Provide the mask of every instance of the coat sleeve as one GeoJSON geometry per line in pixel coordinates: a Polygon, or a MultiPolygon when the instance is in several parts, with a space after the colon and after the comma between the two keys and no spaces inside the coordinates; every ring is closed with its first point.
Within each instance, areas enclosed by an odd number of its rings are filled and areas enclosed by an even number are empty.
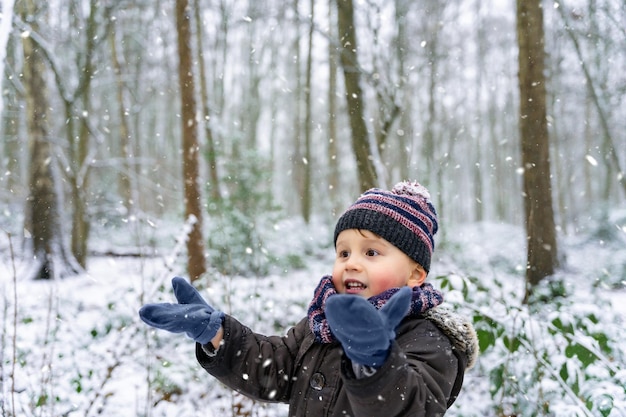
{"type": "Polygon", "coordinates": [[[285,336],[265,336],[255,333],[232,317],[227,315],[223,323],[224,331],[223,344],[213,356],[206,351],[211,349],[196,343],[196,357],[201,366],[210,374],[227,386],[255,400],[275,402],[288,402],[298,347],[303,336],[303,322],[290,329],[285,336]]]}
{"type": "Polygon", "coordinates": [[[421,320],[420,325],[409,330],[400,328],[396,341],[392,345],[389,357],[383,365],[374,375],[358,379],[353,377],[350,363],[345,356],[342,370],[345,387],[353,413],[358,416],[387,417],[399,416],[408,417],[443,416],[447,409],[447,403],[458,375],[465,371],[459,367],[459,361],[448,338],[432,324],[421,320]]]}

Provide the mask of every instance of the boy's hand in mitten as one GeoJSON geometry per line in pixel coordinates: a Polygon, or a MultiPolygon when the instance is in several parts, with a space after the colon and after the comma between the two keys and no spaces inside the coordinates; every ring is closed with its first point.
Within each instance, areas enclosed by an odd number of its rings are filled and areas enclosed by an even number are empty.
{"type": "Polygon", "coordinates": [[[224,313],[216,310],[209,305],[192,285],[182,278],[176,277],[171,281],[178,304],[164,303],[144,305],[139,311],[140,318],[148,325],[175,333],[185,332],[189,337],[202,344],[207,344],[215,337],[223,322],[224,313]]]}
{"type": "Polygon", "coordinates": [[[347,357],[354,363],[375,368],[379,368],[388,357],[392,341],[396,338],[395,329],[409,310],[412,294],[410,287],[403,287],[390,298],[379,311],[364,298],[356,295],[341,294],[330,296],[326,302],[326,317],[332,332],[341,344],[347,357]]]}

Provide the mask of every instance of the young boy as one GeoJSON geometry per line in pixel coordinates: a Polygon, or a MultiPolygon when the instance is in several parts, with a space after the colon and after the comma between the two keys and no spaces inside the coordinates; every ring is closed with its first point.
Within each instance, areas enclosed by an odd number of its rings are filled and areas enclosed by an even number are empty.
{"type": "Polygon", "coordinates": [[[436,308],[443,300],[443,294],[424,281],[428,273],[438,225],[436,213],[427,190],[419,183],[401,182],[390,191],[372,189],[366,192],[344,212],[337,223],[334,235],[336,254],[332,275],[321,278],[310,304],[308,315],[281,337],[258,335],[234,318],[210,307],[195,289],[182,278],[173,278],[173,288],[179,304],[153,304],[142,307],[139,314],[148,325],[173,332],[184,332],[196,341],[196,358],[206,371],[231,388],[257,400],[289,403],[289,416],[297,417],[350,416],[355,417],[442,416],[457,397],[461,387],[465,370],[474,365],[478,351],[476,336],[470,323],[447,311],[436,308]]]}

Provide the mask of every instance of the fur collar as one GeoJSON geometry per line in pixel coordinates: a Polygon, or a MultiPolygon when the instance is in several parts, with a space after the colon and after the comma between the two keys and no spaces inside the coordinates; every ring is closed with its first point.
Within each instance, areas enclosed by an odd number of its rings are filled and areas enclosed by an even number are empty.
{"type": "Polygon", "coordinates": [[[466,318],[444,307],[437,307],[424,312],[422,316],[434,324],[448,336],[452,343],[455,349],[465,353],[468,359],[466,369],[470,369],[475,365],[479,352],[478,338],[471,322],[466,318]]]}

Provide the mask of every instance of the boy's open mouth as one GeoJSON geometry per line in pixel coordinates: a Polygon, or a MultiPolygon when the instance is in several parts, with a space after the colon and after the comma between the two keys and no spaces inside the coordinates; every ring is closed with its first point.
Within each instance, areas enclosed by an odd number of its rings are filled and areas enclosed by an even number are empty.
{"type": "Polygon", "coordinates": [[[366,289],[367,287],[366,285],[358,281],[354,280],[349,280],[345,282],[346,293],[353,293],[351,294],[357,293],[366,289]]]}

